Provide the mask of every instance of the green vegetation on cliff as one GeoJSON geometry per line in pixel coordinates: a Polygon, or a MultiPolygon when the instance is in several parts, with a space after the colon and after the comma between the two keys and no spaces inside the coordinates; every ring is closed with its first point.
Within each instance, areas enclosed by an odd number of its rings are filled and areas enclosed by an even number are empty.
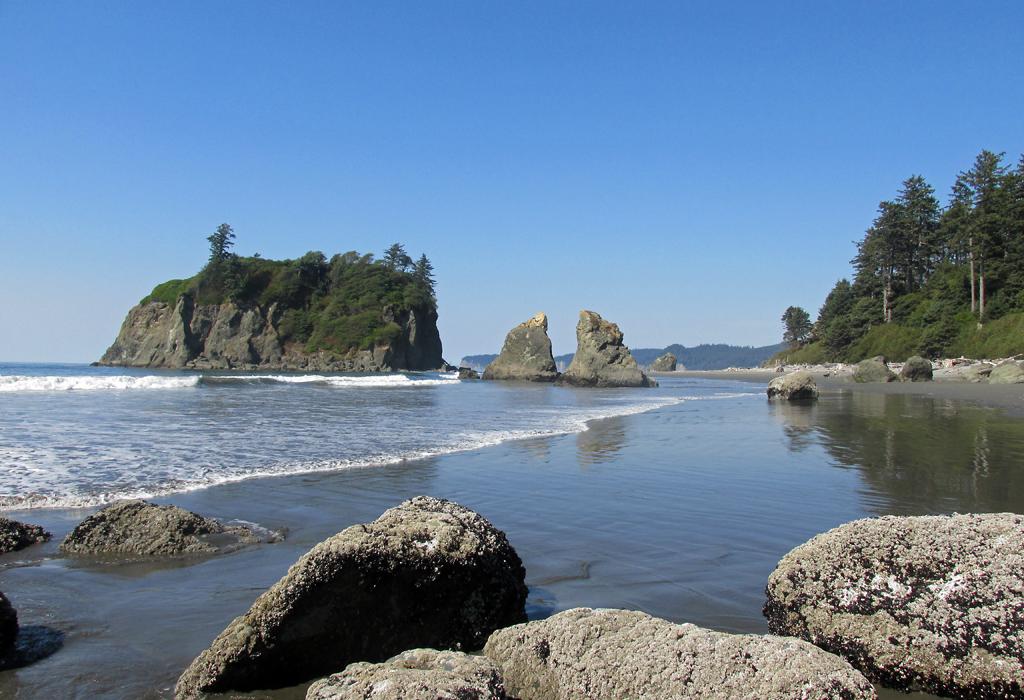
{"type": "Polygon", "coordinates": [[[174,306],[180,297],[187,296],[198,305],[234,304],[241,308],[277,306],[278,330],[282,342],[301,343],[307,352],[324,351],[342,354],[355,349],[369,349],[378,344],[385,344],[397,337],[402,328],[387,316],[413,310],[435,311],[433,267],[425,255],[414,263],[400,244],[391,245],[382,260],[376,261],[372,254],[361,255],[353,251],[327,258],[320,251],[311,251],[294,260],[269,260],[258,256],[242,257],[231,252],[234,235],[229,225],[223,224],[209,238],[211,249],[209,262],[198,274],[188,279],[171,280],[158,285],[141,303],[159,302],[174,306]]]}
{"type": "Polygon", "coordinates": [[[938,356],[1002,357],[1024,352],[1024,155],[1013,168],[1005,163],[1003,155],[982,150],[969,170],[959,173],[946,206],[942,208],[931,186],[919,175],[906,179],[894,200],[881,202],[874,222],[857,245],[853,281],[840,279],[825,299],[811,333],[794,347],[782,352],[768,362],[855,361],[881,354],[898,361],[911,355],[938,356]]]}

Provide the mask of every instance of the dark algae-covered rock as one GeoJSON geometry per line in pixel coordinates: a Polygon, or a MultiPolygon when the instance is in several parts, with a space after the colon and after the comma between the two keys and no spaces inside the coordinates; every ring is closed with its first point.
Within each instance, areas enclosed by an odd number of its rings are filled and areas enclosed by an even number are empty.
{"type": "Polygon", "coordinates": [[[567,370],[559,379],[563,383],[578,386],[601,387],[642,387],[657,386],[657,382],[648,378],[641,370],[623,341],[623,335],[617,325],[605,320],[595,312],[584,310],[580,314],[577,330],[577,350],[567,370]]]}
{"type": "Polygon", "coordinates": [[[526,576],[521,561],[503,533],[477,513],[449,501],[420,496],[387,511],[372,523],[355,525],[318,544],[295,563],[281,580],[259,596],[247,613],[235,619],[192,663],[176,683],[177,698],[195,698],[206,692],[244,691],[294,685],[332,673],[356,661],[378,662],[403,651],[423,647],[443,649],[479,649],[493,630],[525,620],[526,576]]]}
{"type": "Polygon", "coordinates": [[[816,383],[812,375],[808,371],[799,370],[780,377],[773,378],[769,383],[766,391],[768,399],[777,399],[791,401],[802,401],[818,399],[818,391],[816,383]]]}
{"type": "Polygon", "coordinates": [[[48,541],[51,537],[50,533],[46,532],[42,527],[23,523],[0,517],[0,554],[4,554],[22,549],[31,545],[48,541]]]}
{"type": "Polygon", "coordinates": [[[539,313],[527,321],[516,326],[507,335],[500,353],[484,370],[483,380],[519,380],[539,382],[553,382],[559,375],[553,358],[551,342],[547,334],[548,322],[545,313],[539,313]]]}
{"type": "Polygon", "coordinates": [[[563,612],[545,620],[518,625],[492,633],[484,649],[485,655],[498,666],[509,696],[531,700],[618,700],[626,698],[671,698],[677,700],[731,700],[735,698],[756,698],[760,700],[801,700],[805,698],[843,698],[847,700],[868,700],[877,697],[870,683],[844,660],[800,640],[760,635],[736,635],[713,631],[688,624],[676,624],[635,611],[579,608],[563,612]]]}
{"type": "Polygon", "coordinates": [[[260,537],[245,526],[226,526],[216,520],[170,505],[158,505],[139,500],[117,502],[88,517],[69,533],[60,546],[61,551],[67,554],[90,555],[114,555],[124,557],[161,557],[197,554],[215,554],[260,542],[260,537]]]}
{"type": "Polygon", "coordinates": [[[675,355],[669,352],[660,356],[653,361],[650,366],[650,371],[665,372],[674,372],[677,368],[677,359],[675,355]]]}
{"type": "Polygon", "coordinates": [[[17,614],[10,602],[2,592],[0,592],[0,656],[6,655],[13,650],[19,628],[17,614]]]}
{"type": "Polygon", "coordinates": [[[458,379],[463,380],[475,380],[480,379],[480,374],[475,370],[469,367],[459,367],[458,370],[458,379]]]}
{"type": "Polygon", "coordinates": [[[854,369],[853,380],[859,383],[869,383],[890,382],[896,379],[897,375],[890,370],[887,364],[885,356],[878,356],[877,357],[866,359],[856,364],[854,369]]]}
{"type": "Polygon", "coordinates": [[[932,363],[928,360],[919,356],[911,356],[904,364],[900,372],[899,377],[901,381],[920,382],[933,381],[933,372],[932,363]]]}
{"type": "Polygon", "coordinates": [[[919,690],[959,698],[1019,698],[1024,690],[1024,515],[1000,514],[905,517],[892,516],[851,522],[817,536],[786,555],[769,578],[764,612],[772,633],[797,636],[844,657],[873,680],[903,690],[919,690]]]}
{"type": "Polygon", "coordinates": [[[486,657],[469,655],[461,652],[416,649],[404,652],[383,663],[358,662],[349,665],[342,672],[316,682],[308,690],[306,700],[421,700],[505,700],[506,696],[498,670],[486,657]]]}

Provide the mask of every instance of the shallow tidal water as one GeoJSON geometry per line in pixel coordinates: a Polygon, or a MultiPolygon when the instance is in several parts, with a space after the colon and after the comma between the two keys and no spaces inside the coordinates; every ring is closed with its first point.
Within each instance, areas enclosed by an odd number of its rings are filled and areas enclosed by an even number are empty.
{"type": "MultiPolygon", "coordinates": [[[[12,510],[4,515],[46,526],[55,535],[51,543],[0,558],[0,587],[17,606],[22,623],[54,636],[60,650],[29,667],[0,673],[0,698],[166,698],[189,661],[311,546],[351,524],[375,519],[383,510],[419,493],[449,498],[480,512],[506,533],[526,565],[531,619],[578,606],[627,608],[730,632],[767,632],[761,609],[767,577],[784,553],[818,533],[855,518],[878,515],[1002,511],[1024,512],[1024,421],[991,411],[925,397],[833,392],[811,405],[768,404],[759,385],[710,380],[666,378],[658,390],[581,393],[577,390],[485,383],[417,388],[413,398],[387,397],[387,401],[427,403],[409,412],[427,411],[437,431],[466,431],[449,418],[451,406],[493,406],[520,421],[539,405],[552,409],[551,419],[596,408],[614,415],[591,421],[585,431],[512,440],[481,448],[392,463],[231,481],[195,490],[166,493],[155,499],[228,520],[237,519],[288,532],[287,540],[219,557],[157,564],[97,564],[59,557],[56,543],[93,508],[37,508],[12,510]],[[638,412],[635,396],[653,404],[638,412]]],[[[331,406],[318,402],[316,435],[332,436],[331,406]]],[[[245,402],[281,401],[304,388],[274,389],[265,396],[246,394],[245,402]]],[[[302,698],[305,689],[297,688],[237,697],[302,698]]],[[[164,419],[176,398],[163,396],[147,409],[164,419]]],[[[109,426],[96,416],[98,433],[121,425],[122,416],[114,410],[109,426]]],[[[46,395],[47,410],[60,410],[60,396],[46,395]]],[[[313,448],[298,434],[286,437],[305,451],[313,448]]],[[[203,424],[197,424],[195,442],[204,445],[203,424]]],[[[243,400],[229,392],[214,402],[243,400]]],[[[75,439],[88,440],[89,430],[81,427],[75,439]]],[[[909,697],[883,690],[882,697],[909,697]]]]}

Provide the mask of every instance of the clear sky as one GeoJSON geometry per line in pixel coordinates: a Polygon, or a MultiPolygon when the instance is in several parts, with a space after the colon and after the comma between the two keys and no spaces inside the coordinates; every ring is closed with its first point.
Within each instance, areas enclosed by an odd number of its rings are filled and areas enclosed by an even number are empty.
{"type": "Polygon", "coordinates": [[[161,280],[192,275],[206,262],[206,238],[221,221],[235,226],[238,253],[294,258],[309,250],[379,252],[396,240],[435,263],[445,357],[498,350],[507,329],[542,309],[549,314],[555,353],[573,351],[576,313],[588,307],[619,323],[632,347],[719,342],[762,345],[781,339],[780,313],[791,303],[815,313],[834,280],[849,274],[849,260],[880,199],[893,196],[903,178],[920,172],[945,196],[953,179],[983,147],[1017,156],[1024,148],[1024,2],[488,2],[137,2],[0,0],[0,360],[96,360],[113,338],[126,311],[161,280]]]}

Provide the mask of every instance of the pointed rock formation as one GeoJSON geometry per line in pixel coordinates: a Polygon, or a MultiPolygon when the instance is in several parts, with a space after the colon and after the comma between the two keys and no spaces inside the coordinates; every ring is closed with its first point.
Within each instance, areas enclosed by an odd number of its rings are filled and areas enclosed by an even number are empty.
{"type": "Polygon", "coordinates": [[[484,380],[519,380],[539,382],[553,382],[558,376],[552,353],[552,345],[547,333],[548,324],[546,315],[542,312],[525,322],[518,325],[508,333],[499,356],[486,367],[483,374],[484,380]]]}
{"type": "Polygon", "coordinates": [[[673,372],[677,370],[677,359],[675,355],[669,352],[658,357],[650,366],[650,371],[673,372]]]}
{"type": "Polygon", "coordinates": [[[594,311],[582,310],[577,327],[577,350],[570,365],[559,381],[576,386],[605,387],[644,387],[657,386],[656,382],[650,379],[641,370],[629,350],[623,343],[623,335],[617,325],[604,319],[594,311]]]}

